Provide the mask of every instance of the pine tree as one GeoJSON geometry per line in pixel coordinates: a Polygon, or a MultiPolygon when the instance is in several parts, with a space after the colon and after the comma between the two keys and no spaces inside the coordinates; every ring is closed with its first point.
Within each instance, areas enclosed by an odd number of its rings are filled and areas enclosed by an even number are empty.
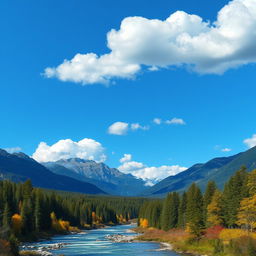
{"type": "Polygon", "coordinates": [[[171,214],[170,216],[171,209],[171,205],[173,197],[173,194],[171,193],[169,193],[166,198],[163,204],[163,207],[161,217],[161,229],[165,230],[166,231],[170,229],[171,227],[170,222],[171,214]]]}
{"type": "Polygon", "coordinates": [[[173,228],[177,227],[178,219],[179,200],[179,195],[175,192],[169,194],[164,202],[161,219],[161,228],[166,231],[172,228],[173,228]]]}
{"type": "Polygon", "coordinates": [[[172,228],[176,228],[178,223],[178,212],[180,200],[179,198],[179,194],[175,192],[173,192],[173,194],[172,199],[170,203],[171,203],[170,212],[170,227],[172,228]]]}
{"type": "Polygon", "coordinates": [[[181,201],[179,205],[178,214],[178,227],[181,228],[185,229],[186,225],[186,213],[187,199],[187,195],[185,191],[182,196],[181,201]]]}
{"type": "Polygon", "coordinates": [[[3,228],[6,229],[10,229],[11,223],[11,215],[10,208],[8,202],[6,202],[4,207],[3,216],[3,228]]]}
{"type": "Polygon", "coordinates": [[[156,202],[152,202],[149,206],[150,209],[149,224],[151,227],[160,228],[161,226],[160,218],[161,214],[162,207],[163,207],[161,202],[159,201],[154,201],[156,202]]]}
{"type": "Polygon", "coordinates": [[[204,229],[203,206],[203,198],[200,189],[193,183],[189,189],[187,193],[187,205],[186,210],[187,228],[192,235],[197,239],[201,237],[203,229],[204,229]]]}
{"type": "Polygon", "coordinates": [[[42,228],[43,226],[42,211],[42,196],[40,191],[38,190],[36,191],[35,204],[34,216],[35,222],[35,229],[38,233],[42,228]]]}
{"type": "Polygon", "coordinates": [[[204,194],[204,204],[206,208],[207,208],[207,207],[210,203],[212,200],[212,198],[217,188],[216,183],[213,181],[209,181],[207,185],[207,187],[204,194]]]}
{"type": "Polygon", "coordinates": [[[22,203],[21,211],[22,223],[22,234],[26,235],[32,231],[33,231],[33,214],[32,210],[31,199],[24,199],[22,203]]]}
{"type": "Polygon", "coordinates": [[[238,209],[239,209],[241,200],[246,197],[248,197],[248,191],[247,182],[248,174],[244,166],[240,170],[235,173],[226,184],[224,189],[222,202],[223,214],[224,224],[229,227],[233,227],[236,226],[238,209]]]}

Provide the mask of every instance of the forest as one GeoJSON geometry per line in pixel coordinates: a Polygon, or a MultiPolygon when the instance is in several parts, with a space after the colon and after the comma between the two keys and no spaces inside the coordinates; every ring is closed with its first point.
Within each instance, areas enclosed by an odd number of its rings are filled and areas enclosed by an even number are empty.
{"type": "Polygon", "coordinates": [[[30,180],[17,184],[6,180],[0,182],[0,255],[18,255],[18,245],[20,241],[32,241],[41,238],[48,237],[57,233],[66,233],[71,231],[75,231],[86,228],[95,228],[105,224],[112,225],[125,223],[129,220],[137,217],[139,210],[145,199],[135,198],[130,198],[95,196],[64,192],[50,191],[33,187],[30,180]]]}
{"type": "Polygon", "coordinates": [[[256,170],[249,172],[243,167],[233,175],[225,185],[224,190],[220,191],[213,181],[209,181],[204,194],[194,182],[184,193],[170,192],[165,199],[154,199],[101,196],[95,196],[68,192],[52,191],[33,187],[30,180],[23,183],[14,183],[6,180],[0,182],[0,255],[19,255],[18,246],[20,242],[33,241],[39,238],[48,238],[55,234],[64,234],[72,231],[77,233],[81,229],[97,228],[105,224],[110,225],[122,224],[134,218],[138,218],[138,226],[137,231],[143,233],[138,239],[150,241],[159,241],[171,243],[175,251],[221,256],[256,256],[256,170]]]}
{"type": "Polygon", "coordinates": [[[198,186],[194,183],[190,186],[188,190],[182,194],[174,192],[168,194],[164,201],[160,200],[149,201],[144,203],[140,210],[138,223],[143,232],[145,232],[141,239],[150,240],[155,240],[169,242],[179,251],[202,253],[209,255],[256,256],[256,233],[254,233],[256,226],[256,170],[251,172],[247,172],[245,167],[242,168],[234,174],[226,184],[223,191],[218,190],[214,182],[210,181],[207,186],[205,193],[202,193],[198,186]]]}

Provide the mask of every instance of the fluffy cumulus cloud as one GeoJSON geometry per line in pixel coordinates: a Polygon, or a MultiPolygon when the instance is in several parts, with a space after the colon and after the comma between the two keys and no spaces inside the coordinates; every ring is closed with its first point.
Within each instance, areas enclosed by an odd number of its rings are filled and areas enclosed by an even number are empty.
{"type": "Polygon", "coordinates": [[[249,148],[251,148],[255,146],[256,146],[256,134],[252,134],[254,135],[250,138],[245,139],[244,142],[249,148]]]}
{"type": "Polygon", "coordinates": [[[108,131],[109,134],[118,135],[125,135],[127,132],[129,128],[129,124],[125,122],[117,122],[113,123],[113,124],[109,126],[108,131]]]}
{"type": "Polygon", "coordinates": [[[142,17],[127,17],[121,23],[119,30],[112,29],[107,35],[107,44],[110,52],[100,56],[94,53],[77,54],[70,60],[66,60],[57,67],[50,67],[46,68],[44,73],[46,77],[56,77],[62,81],[70,81],[84,84],[103,83],[107,83],[114,78],[133,78],[141,71],[143,66],[146,66],[148,71],[156,71],[160,69],[173,66],[180,67],[184,67],[199,73],[206,74],[221,74],[231,68],[235,68],[242,65],[256,62],[256,32],[256,0],[232,0],[218,12],[216,21],[212,22],[206,21],[201,17],[197,15],[192,15],[182,11],[178,11],[172,14],[165,20],[153,19],[149,19],[142,17]]]}
{"type": "Polygon", "coordinates": [[[140,162],[132,161],[132,155],[128,154],[124,154],[124,155],[120,160],[121,164],[118,168],[121,172],[134,175],[135,177],[143,179],[146,183],[148,185],[152,185],[161,180],[169,176],[178,174],[178,173],[183,171],[187,169],[186,167],[182,167],[178,165],[171,165],[173,166],[164,165],[157,167],[150,167],[140,162]]]}
{"type": "Polygon", "coordinates": [[[40,162],[59,161],[57,160],[64,159],[75,158],[75,157],[88,160],[94,160],[100,162],[106,161],[106,156],[104,153],[104,149],[102,145],[98,142],[92,139],[86,138],[76,142],[70,139],[60,140],[51,146],[46,144],[45,142],[41,142],[32,156],[34,159],[40,162]]]}
{"type": "Polygon", "coordinates": [[[149,128],[149,126],[142,126],[141,124],[137,123],[131,123],[131,124],[124,122],[116,122],[114,123],[108,127],[108,133],[114,135],[125,135],[130,130],[134,131],[139,130],[148,130],[149,128]]]}

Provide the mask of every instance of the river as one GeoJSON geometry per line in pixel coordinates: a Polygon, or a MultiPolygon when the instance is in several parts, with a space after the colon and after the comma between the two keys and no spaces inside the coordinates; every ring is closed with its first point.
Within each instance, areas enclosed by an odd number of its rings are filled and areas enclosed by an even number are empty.
{"type": "Polygon", "coordinates": [[[75,234],[55,236],[49,241],[45,241],[29,244],[38,247],[48,247],[60,243],[65,245],[61,248],[49,251],[55,256],[59,255],[72,256],[94,256],[105,255],[112,256],[117,255],[121,256],[125,255],[132,256],[149,256],[153,255],[160,256],[176,256],[181,255],[175,252],[169,250],[163,249],[160,243],[148,242],[143,242],[117,243],[109,240],[105,237],[108,235],[116,235],[118,234],[130,236],[136,234],[129,230],[135,226],[129,225],[120,225],[118,226],[108,227],[101,229],[97,229],[75,234]]]}

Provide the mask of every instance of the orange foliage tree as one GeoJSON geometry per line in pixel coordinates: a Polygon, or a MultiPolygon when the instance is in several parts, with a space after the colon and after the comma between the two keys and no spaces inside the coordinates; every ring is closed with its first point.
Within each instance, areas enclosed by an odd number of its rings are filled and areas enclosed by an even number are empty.
{"type": "Polygon", "coordinates": [[[143,218],[141,219],[140,220],[140,226],[143,228],[147,228],[148,226],[148,220],[144,218],[143,220],[143,218]]]}
{"type": "Polygon", "coordinates": [[[19,235],[21,231],[22,225],[22,219],[21,215],[17,214],[14,214],[11,219],[13,231],[14,231],[15,235],[19,235]]]}

